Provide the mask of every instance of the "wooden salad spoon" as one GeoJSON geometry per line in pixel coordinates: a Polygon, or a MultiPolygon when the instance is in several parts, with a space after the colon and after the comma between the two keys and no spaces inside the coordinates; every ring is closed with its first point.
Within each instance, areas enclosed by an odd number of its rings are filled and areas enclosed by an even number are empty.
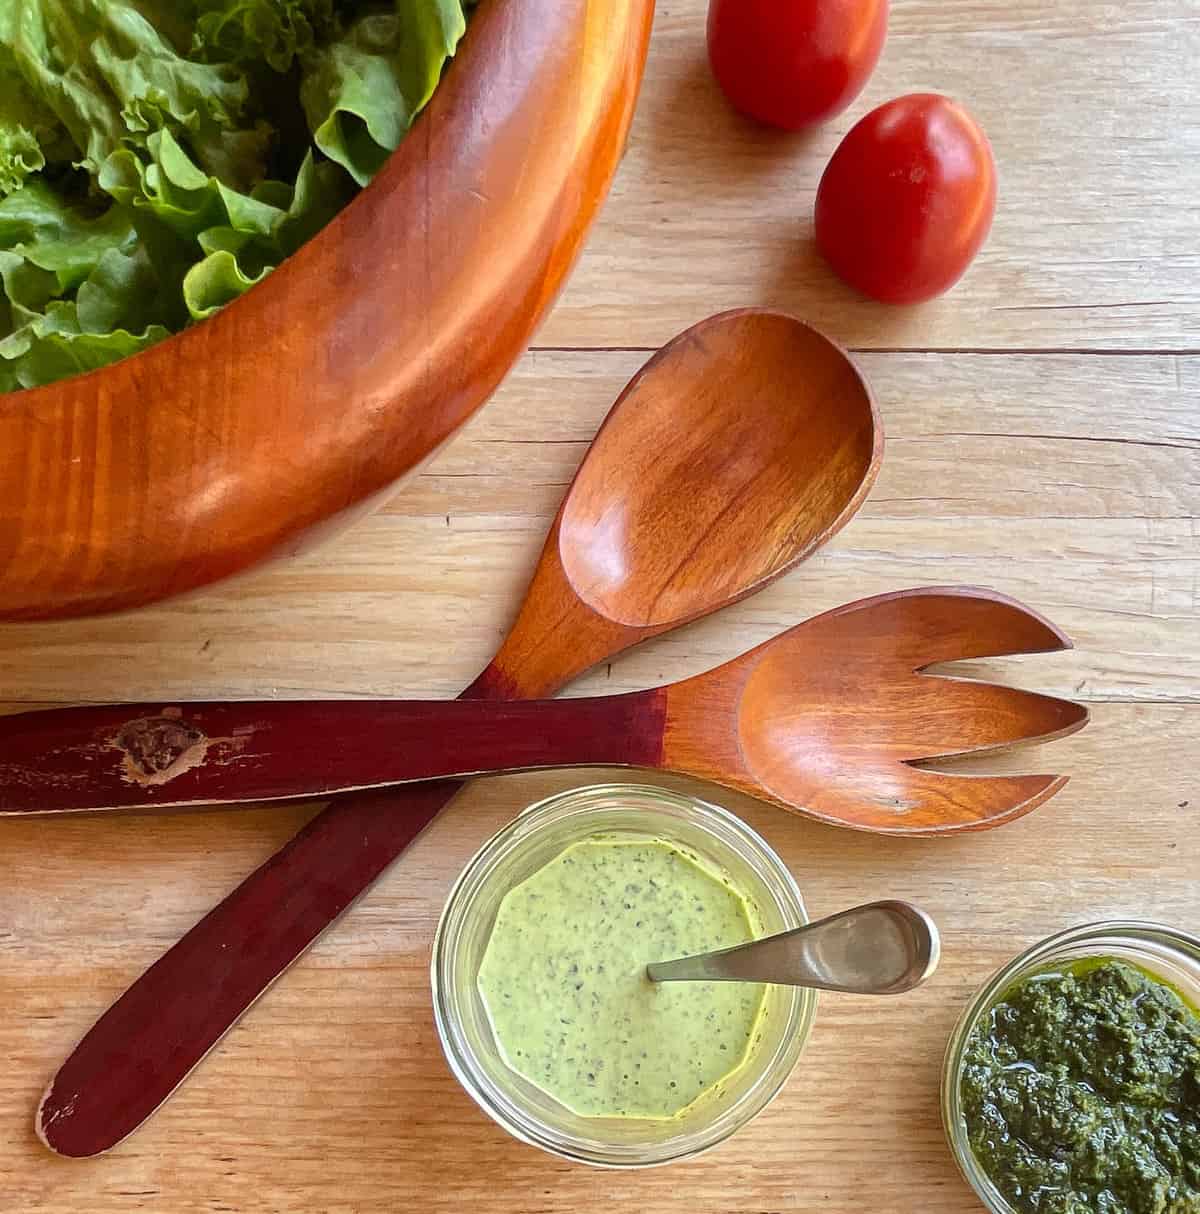
{"type": "Polygon", "coordinates": [[[622,695],[550,701],[323,701],[202,703],[71,708],[0,717],[0,812],[102,811],[325,796],[401,783],[507,771],[595,765],[656,769],[703,778],[832,824],[891,834],[940,834],[993,827],[1030,811],[1066,783],[1060,775],[968,776],[918,769],[914,763],[1062,736],[1083,726],[1088,714],[1082,705],[1014,688],[921,673],[933,663],[1068,648],[1068,640],[1044,619],[1003,595],[973,589],[929,588],[864,599],[812,619],[711,671],[672,685],[622,695]]]}
{"type": "MultiPolygon", "coordinates": [[[[496,657],[464,696],[495,699],[548,696],[581,672],[648,638],[703,616],[758,591],[805,559],[851,519],[874,483],[882,456],[883,436],[869,389],[844,353],[815,330],[782,314],[746,309],[707,319],[677,337],[634,376],[601,426],[554,521],[523,607],[496,657]]],[[[453,796],[458,784],[416,786],[338,799],[245,880],[133,984],[87,1033],[52,1081],[36,1115],[36,1131],[48,1147],[67,1156],[91,1156],[115,1146],[157,1108],[264,991],[375,881],[453,796]]]]}

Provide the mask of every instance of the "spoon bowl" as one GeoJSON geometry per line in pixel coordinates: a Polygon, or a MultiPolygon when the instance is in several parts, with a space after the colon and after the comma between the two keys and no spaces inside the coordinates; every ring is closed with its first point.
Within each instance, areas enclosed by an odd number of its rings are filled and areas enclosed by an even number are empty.
{"type": "Polygon", "coordinates": [[[869,489],[880,457],[882,438],[870,391],[852,362],[832,341],[793,317],[758,309],[721,314],[695,326],[654,357],[625,389],[638,405],[615,413],[599,434],[565,501],[558,531],[558,554],[563,573],[577,597],[599,615],[632,628],[665,628],[705,614],[714,602],[740,599],[809,554],[851,516],[869,489]]]}

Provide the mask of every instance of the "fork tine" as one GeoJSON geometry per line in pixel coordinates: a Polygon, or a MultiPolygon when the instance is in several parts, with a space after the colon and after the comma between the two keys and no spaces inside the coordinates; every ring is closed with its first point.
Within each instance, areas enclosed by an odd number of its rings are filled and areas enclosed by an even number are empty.
{"type": "Polygon", "coordinates": [[[988,829],[1024,816],[1060,791],[1067,784],[1067,777],[1056,775],[991,776],[957,775],[919,769],[899,764],[885,768],[847,770],[846,778],[824,786],[805,804],[804,811],[834,824],[895,835],[936,835],[988,829]]]}
{"type": "Polygon", "coordinates": [[[1058,651],[1073,648],[1069,638],[1044,617],[1011,598],[988,589],[976,587],[924,587],[869,598],[828,613],[804,626],[832,634],[840,646],[856,643],[866,650],[883,648],[915,670],[943,661],[1058,651]],[[898,636],[906,639],[903,648],[895,647],[898,636]]]}
{"type": "Polygon", "coordinates": [[[912,694],[920,698],[920,711],[904,714],[902,727],[891,737],[899,759],[910,762],[1004,749],[1023,744],[1065,736],[1082,728],[1089,719],[1089,710],[1083,705],[1043,694],[984,682],[927,675],[916,675],[919,685],[912,694]]]}

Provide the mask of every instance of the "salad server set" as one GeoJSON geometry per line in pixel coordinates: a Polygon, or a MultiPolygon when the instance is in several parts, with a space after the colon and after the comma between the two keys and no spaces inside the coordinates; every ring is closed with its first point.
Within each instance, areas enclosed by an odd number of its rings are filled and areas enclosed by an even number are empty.
{"type": "Polygon", "coordinates": [[[578,674],[652,636],[686,624],[754,593],[806,559],[854,516],[878,474],[883,441],[871,393],[846,355],[810,327],[777,313],[746,309],[708,319],[673,340],[633,378],[602,425],[554,521],[524,604],[495,658],[456,704],[351,701],[311,704],[147,705],[56,710],[0,718],[0,813],[149,808],[350,792],[336,800],[148,970],[96,1023],[55,1077],[38,1111],[38,1135],[61,1155],[90,1156],[114,1146],[152,1113],[263,991],[381,874],[454,794],[458,784],[390,784],[526,766],[621,762],[688,772],[838,824],[885,833],[936,834],[994,826],[1027,812],[1062,788],[1061,776],[970,777],[925,771],[915,762],[1066,734],[1086,723],[1086,709],[1063,700],[921,672],[934,662],[1069,648],[1068,639],[1038,615],[991,591],[933,587],[881,596],[825,613],[706,675],[632,696],[517,705],[552,694],[578,674]]]}

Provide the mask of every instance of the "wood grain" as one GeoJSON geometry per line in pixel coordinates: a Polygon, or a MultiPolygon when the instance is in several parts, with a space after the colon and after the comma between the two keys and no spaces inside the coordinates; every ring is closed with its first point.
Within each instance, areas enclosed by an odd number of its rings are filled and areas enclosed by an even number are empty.
{"type": "MultiPolygon", "coordinates": [[[[881,402],[890,448],[874,492],[835,544],[783,581],[676,636],[661,638],[579,680],[572,694],[636,688],[698,673],[812,615],[860,597],[909,585],[953,581],[995,586],[1047,615],[1071,634],[1077,649],[1050,659],[976,663],[987,676],[1029,681],[1054,694],[1095,700],[1200,700],[1200,358],[1153,357],[872,355],[861,358],[881,402]]],[[[14,706],[77,700],[455,694],[486,662],[510,624],[562,495],[594,430],[646,353],[533,352],[457,442],[383,513],[365,521],[344,541],[188,602],[108,619],[5,627],[0,634],[0,690],[14,706]],[[416,565],[395,557],[419,551],[416,565]]]]}
{"type": "Polygon", "coordinates": [[[7,396],[0,404],[0,457],[6,496],[0,518],[0,619],[39,619],[134,607],[235,574],[272,555],[289,553],[349,521],[438,446],[486,400],[528,342],[572,265],[621,155],[640,79],[654,1],[493,0],[480,6],[446,81],[377,179],[316,237],[251,292],[213,318],[132,359],[69,381],[7,396]]]}
{"type": "MultiPolygon", "coordinates": [[[[854,346],[945,346],[955,354],[871,353],[860,358],[880,401],[890,447],[878,485],[861,514],[824,553],[752,600],[648,645],[580,681],[579,692],[631,689],[699,672],[838,602],[925,582],[987,583],[1044,611],[1076,639],[1071,654],[970,663],[977,672],[1091,703],[1092,725],[1040,756],[988,757],[987,770],[1070,769],[1073,783],[1042,811],[1001,831],[954,840],[879,841],[789,819],[732,795],[725,799],[785,854],[816,915],[888,894],[925,904],[945,933],[944,964],[928,989],[892,1002],[822,999],[812,1043],[785,1094],[757,1123],[709,1158],[637,1177],[573,1170],[506,1139],[464,1097],[437,1054],[425,969],[433,927],[450,882],[486,832],[537,797],[602,773],[507,777],[475,785],[388,876],[255,1009],[164,1112],[110,1156],[78,1164],[52,1160],[34,1140],[31,1115],[47,1079],[82,1032],[129,982],[308,818],[304,807],[115,822],[0,823],[0,1057],[0,1198],[23,1214],[285,1214],[403,1209],[571,1212],[611,1205],[648,1211],[974,1214],[979,1208],[953,1169],[937,1121],[937,1077],[947,1035],[967,996],[1005,959],[1050,931],[1103,916],[1151,917],[1200,928],[1200,781],[1200,346],[1195,301],[1197,12],[1193,0],[1045,4],[1038,0],[897,0],[880,76],[837,128],[780,152],[721,108],[691,51],[702,42],[703,0],[660,0],[650,77],[618,184],[569,291],[540,339],[546,346],[650,346],[720,306],[790,303],[854,346]],[[998,150],[1002,188],[997,229],[978,266],[942,304],[896,314],[853,299],[802,256],[803,226],[823,154],[865,107],[910,87],[951,88],[980,113],[998,150]],[[1119,349],[1158,354],[971,354],[971,350],[1119,349]],[[799,278],[776,256],[798,247],[799,278]]],[[[282,695],[451,695],[476,673],[507,629],[559,498],[604,412],[647,351],[538,349],[527,354],[490,406],[388,508],[333,545],[191,600],[114,619],[0,629],[0,695],[14,707],[85,700],[282,695]]]]}

